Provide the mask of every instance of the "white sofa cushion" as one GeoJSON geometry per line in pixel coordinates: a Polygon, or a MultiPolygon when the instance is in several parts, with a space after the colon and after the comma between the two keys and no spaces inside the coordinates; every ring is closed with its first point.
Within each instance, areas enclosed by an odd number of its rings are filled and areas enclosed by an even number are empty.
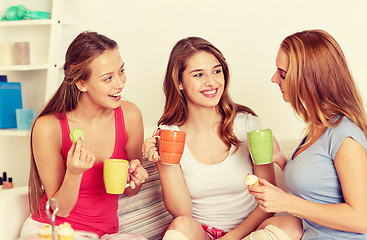
{"type": "Polygon", "coordinates": [[[22,227],[23,223],[30,214],[29,206],[28,201],[28,187],[24,186],[6,190],[0,191],[0,240],[13,240],[18,238],[22,227]]]}

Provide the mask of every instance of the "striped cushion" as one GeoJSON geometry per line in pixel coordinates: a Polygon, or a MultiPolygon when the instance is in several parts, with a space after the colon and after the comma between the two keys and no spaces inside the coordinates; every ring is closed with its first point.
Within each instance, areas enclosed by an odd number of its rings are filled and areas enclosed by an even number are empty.
{"type": "Polygon", "coordinates": [[[124,194],[119,196],[119,206],[117,215],[119,219],[119,232],[133,233],[141,235],[151,240],[155,240],[162,239],[162,233],[168,226],[172,220],[172,216],[167,211],[163,202],[162,191],[159,175],[155,164],[144,158],[143,162],[143,166],[147,171],[149,175],[138,194],[134,196],[128,197],[124,194]]]}

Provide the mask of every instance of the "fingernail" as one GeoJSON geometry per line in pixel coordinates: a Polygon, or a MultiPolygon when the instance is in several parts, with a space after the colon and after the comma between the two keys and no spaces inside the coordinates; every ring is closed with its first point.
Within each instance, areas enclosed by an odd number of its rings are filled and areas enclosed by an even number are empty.
{"type": "Polygon", "coordinates": [[[134,171],[131,167],[129,167],[128,172],[131,173],[134,171]]]}

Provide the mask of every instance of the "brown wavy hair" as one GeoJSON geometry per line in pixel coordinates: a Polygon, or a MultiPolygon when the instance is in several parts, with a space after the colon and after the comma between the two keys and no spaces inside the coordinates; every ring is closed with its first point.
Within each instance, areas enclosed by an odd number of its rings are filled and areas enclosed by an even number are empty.
{"type": "MultiPolygon", "coordinates": [[[[117,48],[117,43],[113,40],[105,36],[94,32],[86,31],[81,33],[72,41],[67,50],[65,58],[64,71],[64,79],[56,92],[37,117],[37,119],[45,115],[51,115],[60,114],[64,117],[66,113],[73,110],[77,107],[80,94],[80,91],[75,84],[80,81],[85,81],[89,79],[91,72],[89,65],[93,60],[107,50],[112,50],[117,48]]],[[[33,133],[33,127],[32,125],[31,136],[31,158],[29,182],[29,191],[28,193],[30,209],[35,215],[39,216],[41,212],[40,205],[40,199],[46,191],[43,188],[34,158],[32,137],[33,133]]]]}
{"type": "Polygon", "coordinates": [[[341,121],[341,117],[336,121],[334,121],[335,117],[340,116],[346,116],[362,129],[367,137],[367,118],[363,102],[348,67],[345,57],[341,48],[334,38],[328,32],[321,30],[305,30],[307,31],[298,32],[287,37],[282,41],[280,48],[285,51],[289,58],[289,67],[285,80],[290,104],[296,113],[307,125],[305,135],[313,133],[315,129],[315,125],[322,124],[328,127],[333,127],[341,121]]]}
{"type": "Polygon", "coordinates": [[[185,96],[179,88],[179,85],[182,81],[182,76],[183,72],[187,67],[187,62],[189,58],[199,51],[204,51],[215,56],[221,64],[223,71],[225,83],[223,94],[216,108],[221,117],[220,139],[229,147],[232,145],[239,147],[240,141],[233,132],[233,124],[235,116],[239,112],[249,113],[256,116],[255,112],[248,107],[234,103],[231,98],[228,91],[229,81],[229,67],[222,53],[212,44],[203,38],[197,37],[189,37],[178,41],[171,52],[169,59],[163,84],[163,88],[166,99],[163,115],[161,117],[158,122],[158,126],[162,124],[167,125],[176,125],[180,126],[184,124],[187,118],[188,111],[185,96]]]}

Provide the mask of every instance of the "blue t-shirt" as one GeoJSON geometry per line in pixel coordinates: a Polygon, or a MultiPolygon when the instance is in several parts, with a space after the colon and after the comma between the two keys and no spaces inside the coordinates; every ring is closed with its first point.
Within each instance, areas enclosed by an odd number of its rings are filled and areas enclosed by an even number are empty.
{"type": "MultiPolygon", "coordinates": [[[[363,131],[348,118],[344,116],[342,120],[335,128],[327,128],[320,138],[303,152],[293,159],[293,157],[289,160],[284,170],[284,179],[290,192],[294,195],[310,201],[325,204],[330,204],[345,203],[340,182],[334,164],[334,159],[344,139],[350,137],[357,141],[367,150],[367,141],[363,131]]],[[[341,231],[325,227],[303,218],[303,227],[304,231],[303,240],[314,239],[367,239],[367,234],[363,234],[341,231]]]]}

